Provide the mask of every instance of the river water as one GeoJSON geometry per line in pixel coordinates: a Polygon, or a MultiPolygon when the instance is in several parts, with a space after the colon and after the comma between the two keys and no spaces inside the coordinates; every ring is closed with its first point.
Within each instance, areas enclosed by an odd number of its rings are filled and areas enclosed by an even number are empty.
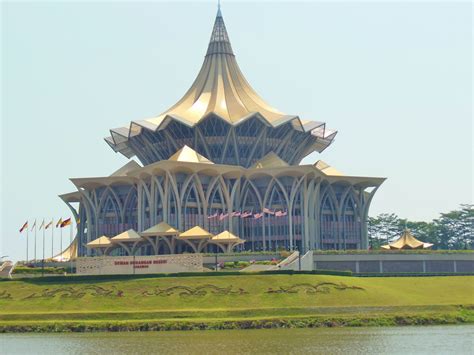
{"type": "Polygon", "coordinates": [[[151,354],[155,353],[166,354],[346,354],[461,354],[474,354],[473,342],[474,334],[474,325],[453,326],[394,327],[293,329],[245,330],[207,331],[102,333],[16,334],[0,334],[0,354],[151,354]]]}

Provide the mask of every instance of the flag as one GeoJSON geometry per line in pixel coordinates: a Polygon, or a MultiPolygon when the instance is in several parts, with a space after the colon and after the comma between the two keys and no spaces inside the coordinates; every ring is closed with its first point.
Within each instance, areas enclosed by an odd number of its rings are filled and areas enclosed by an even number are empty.
{"type": "Polygon", "coordinates": [[[60,218],[56,224],[56,228],[60,227],[63,222],[62,218],[60,218]]]}
{"type": "Polygon", "coordinates": [[[274,215],[275,213],[275,212],[270,210],[270,209],[267,208],[263,208],[263,212],[269,214],[274,215]]]}
{"type": "Polygon", "coordinates": [[[246,218],[252,216],[252,212],[250,212],[246,211],[248,212],[244,212],[239,216],[242,218],[246,218]]]}
{"type": "Polygon", "coordinates": [[[208,219],[212,219],[217,217],[218,215],[217,211],[215,214],[214,212],[214,214],[207,217],[208,219]]]}
{"type": "Polygon", "coordinates": [[[71,218],[69,218],[65,220],[60,224],[60,228],[62,228],[66,226],[71,225],[71,218]]]}
{"type": "Polygon", "coordinates": [[[236,211],[232,212],[231,216],[233,217],[237,217],[241,216],[241,212],[239,211],[236,211]]]}
{"type": "Polygon", "coordinates": [[[260,213],[258,213],[254,214],[254,219],[258,219],[262,217],[263,217],[264,213],[262,212],[260,213]]]}
{"type": "Polygon", "coordinates": [[[40,231],[44,226],[44,218],[39,228],[40,231]]]}
{"type": "Polygon", "coordinates": [[[44,228],[45,230],[49,228],[53,223],[53,220],[51,220],[44,228]]]}
{"type": "Polygon", "coordinates": [[[31,230],[33,230],[36,226],[36,221],[35,219],[33,226],[32,225],[31,230]]]}
{"type": "Polygon", "coordinates": [[[221,221],[228,217],[228,213],[224,214],[222,212],[219,216],[219,220],[221,221]]]}
{"type": "Polygon", "coordinates": [[[19,232],[21,233],[26,229],[28,228],[28,222],[27,220],[21,228],[20,228],[19,232]]]}

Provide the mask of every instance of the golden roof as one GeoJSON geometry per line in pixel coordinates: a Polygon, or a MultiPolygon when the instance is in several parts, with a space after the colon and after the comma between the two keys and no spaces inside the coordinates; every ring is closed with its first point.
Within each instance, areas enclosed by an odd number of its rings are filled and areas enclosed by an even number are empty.
{"type": "Polygon", "coordinates": [[[211,115],[216,115],[231,125],[237,125],[253,117],[257,116],[269,126],[276,127],[290,122],[294,130],[309,132],[314,136],[319,137],[319,141],[312,150],[322,151],[331,143],[337,132],[327,128],[323,122],[303,120],[298,116],[283,113],[265,102],[251,86],[245,78],[238,65],[233,51],[220,9],[217,14],[207,52],[201,68],[194,82],[182,98],[169,109],[154,117],[132,121],[128,126],[111,129],[111,136],[105,138],[106,142],[116,151],[131,159],[135,154],[134,150],[128,143],[129,138],[140,135],[144,128],[153,132],[164,130],[171,121],[178,121],[191,128],[211,115]]]}
{"type": "Polygon", "coordinates": [[[229,242],[235,243],[236,242],[243,242],[245,241],[226,230],[211,238],[212,241],[224,243],[229,242]]]}
{"type": "Polygon", "coordinates": [[[136,242],[144,239],[135,231],[132,229],[130,229],[110,239],[113,242],[136,242]]]}
{"type": "Polygon", "coordinates": [[[181,239],[207,239],[212,237],[213,235],[199,226],[196,226],[180,234],[179,237],[181,239]]]}
{"type": "Polygon", "coordinates": [[[187,162],[199,163],[210,164],[214,164],[214,163],[191,148],[189,146],[185,145],[184,147],[179,150],[168,159],[168,160],[172,161],[187,162]]]}
{"type": "Polygon", "coordinates": [[[179,231],[175,229],[165,222],[161,222],[139,234],[143,236],[163,236],[176,235],[180,232],[179,231]]]}
{"type": "Polygon", "coordinates": [[[122,176],[126,176],[128,172],[132,171],[133,170],[141,168],[141,166],[134,160],[130,160],[130,161],[126,163],[126,164],[116,171],[109,176],[113,177],[122,176]]]}
{"type": "Polygon", "coordinates": [[[430,243],[426,243],[422,242],[417,239],[411,234],[410,230],[406,229],[400,238],[396,241],[387,245],[381,246],[381,248],[386,249],[394,249],[398,250],[403,249],[425,249],[429,248],[434,245],[430,243]]]}
{"type": "Polygon", "coordinates": [[[314,168],[315,167],[326,175],[331,176],[343,176],[344,174],[339,171],[325,162],[321,160],[319,160],[314,164],[314,168]]]}
{"type": "Polygon", "coordinates": [[[279,156],[272,152],[271,152],[265,156],[254,164],[251,168],[258,169],[276,168],[281,167],[287,167],[290,165],[283,160],[279,157],[279,156]]]}
{"type": "Polygon", "coordinates": [[[231,124],[236,123],[247,116],[258,112],[270,122],[280,120],[286,116],[268,104],[257,94],[244,77],[236,61],[222,16],[219,10],[216,18],[210,41],[203,65],[197,77],[191,87],[181,99],[169,109],[156,117],[144,120],[158,127],[168,115],[183,121],[193,126],[210,113],[216,114],[231,124]]]}
{"type": "Polygon", "coordinates": [[[111,245],[112,245],[111,239],[106,236],[102,236],[86,244],[87,247],[107,247],[111,245]]]}

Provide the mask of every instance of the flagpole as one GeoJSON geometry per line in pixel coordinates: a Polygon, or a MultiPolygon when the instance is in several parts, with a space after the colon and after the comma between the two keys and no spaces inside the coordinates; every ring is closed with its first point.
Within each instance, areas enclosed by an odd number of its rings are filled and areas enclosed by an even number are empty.
{"type": "Polygon", "coordinates": [[[51,255],[51,259],[53,262],[54,252],[54,227],[55,229],[54,222],[54,217],[52,218],[51,231],[52,231],[51,236],[51,251],[52,251],[51,255]]]}
{"type": "Polygon", "coordinates": [[[70,270],[71,275],[72,273],[72,242],[73,228],[73,224],[71,221],[70,226],[70,241],[69,252],[70,270]]]}
{"type": "Polygon", "coordinates": [[[29,242],[29,226],[27,226],[26,230],[27,234],[26,245],[26,260],[25,265],[29,264],[28,263],[29,254],[28,256],[29,242]]]}
{"type": "Polygon", "coordinates": [[[34,259],[35,265],[36,267],[37,256],[36,252],[37,246],[36,241],[37,243],[37,230],[36,221],[35,219],[34,230],[34,259]]]}
{"type": "Polygon", "coordinates": [[[63,261],[62,250],[62,244],[63,246],[62,239],[62,228],[60,225],[60,252],[59,254],[61,259],[61,263],[63,261]]]}
{"type": "Polygon", "coordinates": [[[44,218],[43,221],[43,244],[42,261],[42,276],[44,276],[44,272],[45,256],[45,231],[44,218]]]}

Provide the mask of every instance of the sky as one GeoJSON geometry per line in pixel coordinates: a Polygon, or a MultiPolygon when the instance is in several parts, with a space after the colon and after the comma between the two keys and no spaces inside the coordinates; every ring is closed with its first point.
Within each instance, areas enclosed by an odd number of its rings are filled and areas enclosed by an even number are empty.
{"type": "MultiPolygon", "coordinates": [[[[309,164],[321,159],[348,175],[387,177],[372,203],[370,215],[393,212],[403,218],[428,221],[473,200],[472,81],[472,10],[470,2],[404,2],[224,1],[222,11],[237,60],[248,81],[265,100],[281,111],[311,120],[322,121],[339,132],[333,144],[321,154],[311,154],[302,162],[309,164]]],[[[0,257],[7,254],[13,260],[25,258],[25,237],[17,232],[24,222],[71,216],[70,211],[57,195],[75,190],[68,178],[106,176],[126,164],[127,158],[113,152],[103,139],[110,129],[159,114],[176,102],[190,86],[202,64],[216,13],[216,1],[175,2],[101,1],[2,2],[1,91],[0,257]]],[[[42,237],[38,233],[38,257],[42,237]]]]}

